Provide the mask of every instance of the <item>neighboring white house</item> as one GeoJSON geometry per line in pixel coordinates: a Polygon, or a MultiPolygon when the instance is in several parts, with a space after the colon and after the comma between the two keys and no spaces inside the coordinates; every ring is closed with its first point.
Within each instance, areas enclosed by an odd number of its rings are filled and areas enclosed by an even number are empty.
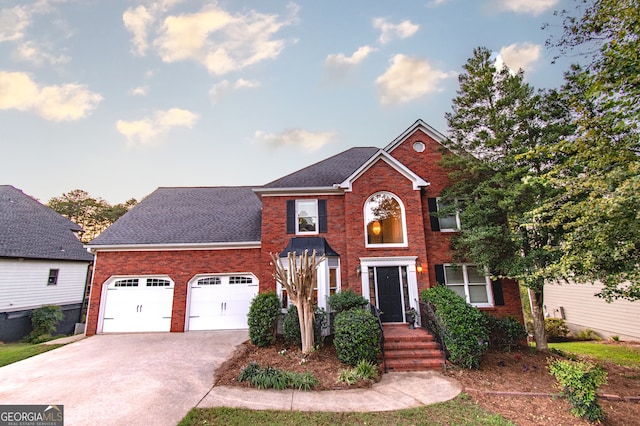
{"type": "Polygon", "coordinates": [[[62,309],[65,317],[56,331],[61,334],[73,333],[75,325],[80,319],[89,269],[94,257],[85,250],[77,235],[82,229],[76,224],[10,185],[0,185],[0,341],[16,341],[27,335],[31,328],[29,315],[32,309],[47,305],[59,305],[62,309]]]}
{"type": "Polygon", "coordinates": [[[546,315],[553,318],[563,318],[572,332],[589,329],[594,331],[604,338],[608,338],[612,336],[618,336],[622,340],[640,341],[640,301],[632,302],[625,300],[617,300],[609,304],[603,299],[595,296],[602,288],[602,284],[546,284],[544,296],[546,315]]]}

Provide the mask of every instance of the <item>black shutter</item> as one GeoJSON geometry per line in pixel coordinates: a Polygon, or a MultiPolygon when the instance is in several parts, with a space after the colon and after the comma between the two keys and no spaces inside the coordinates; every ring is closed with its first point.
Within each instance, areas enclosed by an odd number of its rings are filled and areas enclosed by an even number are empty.
{"type": "Polygon", "coordinates": [[[327,204],[325,199],[319,199],[318,202],[318,219],[319,223],[318,232],[321,233],[328,233],[327,226],[327,204]]]}
{"type": "Polygon", "coordinates": [[[287,209],[286,213],[287,217],[287,234],[296,234],[296,219],[295,204],[295,200],[287,200],[286,209],[287,209]]]}
{"type": "Polygon", "coordinates": [[[436,264],[435,266],[436,282],[439,285],[445,285],[445,276],[444,265],[440,264],[436,264]]]}
{"type": "Polygon", "coordinates": [[[492,288],[494,299],[495,306],[504,306],[504,301],[503,290],[501,280],[494,280],[496,281],[492,281],[492,288]]]}
{"type": "Polygon", "coordinates": [[[430,219],[431,227],[432,231],[440,231],[440,228],[439,221],[438,217],[433,214],[438,212],[437,211],[437,202],[436,198],[428,198],[428,207],[430,215],[430,219]]]}

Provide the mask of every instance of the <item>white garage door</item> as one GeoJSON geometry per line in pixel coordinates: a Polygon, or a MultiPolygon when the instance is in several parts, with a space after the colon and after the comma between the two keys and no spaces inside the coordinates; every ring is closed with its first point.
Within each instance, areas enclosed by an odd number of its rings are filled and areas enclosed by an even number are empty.
{"type": "Polygon", "coordinates": [[[191,283],[189,318],[188,330],[207,330],[244,329],[248,328],[247,317],[252,300],[258,292],[258,281],[253,275],[220,275],[216,276],[199,277],[191,283]]]}
{"type": "Polygon", "coordinates": [[[145,332],[170,331],[174,286],[172,281],[166,278],[155,278],[139,277],[113,280],[107,287],[102,331],[106,333],[113,332],[145,332]]]}

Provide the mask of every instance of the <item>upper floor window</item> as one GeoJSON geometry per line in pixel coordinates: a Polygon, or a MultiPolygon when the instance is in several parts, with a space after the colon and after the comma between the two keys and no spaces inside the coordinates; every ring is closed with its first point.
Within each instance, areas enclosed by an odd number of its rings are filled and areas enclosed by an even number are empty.
{"type": "Polygon", "coordinates": [[[296,234],[313,234],[318,233],[318,207],[317,200],[296,200],[296,211],[297,225],[296,234]]]}
{"type": "Polygon", "coordinates": [[[47,285],[57,285],[59,270],[60,269],[50,269],[49,272],[48,278],[47,285]]]}
{"type": "Polygon", "coordinates": [[[406,246],[406,232],[404,207],[399,199],[393,194],[386,192],[380,192],[372,195],[365,204],[365,212],[364,210],[366,233],[366,247],[386,246],[390,245],[397,246],[406,246]]]}
{"type": "Polygon", "coordinates": [[[431,225],[433,231],[457,231],[461,228],[460,215],[460,211],[463,206],[463,199],[455,199],[450,201],[446,201],[441,198],[430,198],[428,201],[429,209],[431,213],[439,213],[435,215],[431,214],[431,225]]]}
{"type": "Polygon", "coordinates": [[[287,233],[301,235],[311,235],[327,232],[327,199],[299,199],[297,200],[287,200],[287,233]]]}
{"type": "Polygon", "coordinates": [[[491,282],[488,276],[486,276],[483,270],[473,265],[461,264],[463,265],[436,265],[436,275],[442,275],[436,279],[442,282],[460,296],[465,299],[467,303],[477,307],[489,307],[493,306],[493,300],[491,292],[491,282]],[[442,270],[438,271],[439,266],[442,270]]]}

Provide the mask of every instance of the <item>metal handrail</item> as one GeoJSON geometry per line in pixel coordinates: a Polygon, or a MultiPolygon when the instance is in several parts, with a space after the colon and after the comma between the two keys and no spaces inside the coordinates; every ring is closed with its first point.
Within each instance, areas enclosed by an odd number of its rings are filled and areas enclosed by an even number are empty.
{"type": "Polygon", "coordinates": [[[443,357],[443,367],[446,371],[447,348],[444,328],[439,320],[430,304],[423,302],[419,302],[422,327],[429,331],[441,345],[443,357]]]}
{"type": "Polygon", "coordinates": [[[370,303],[370,309],[372,313],[376,318],[378,322],[380,330],[380,335],[381,339],[380,340],[381,352],[383,364],[383,370],[385,374],[387,372],[386,361],[384,346],[384,330],[382,324],[381,317],[380,319],[381,311],[377,307],[370,303]]]}

